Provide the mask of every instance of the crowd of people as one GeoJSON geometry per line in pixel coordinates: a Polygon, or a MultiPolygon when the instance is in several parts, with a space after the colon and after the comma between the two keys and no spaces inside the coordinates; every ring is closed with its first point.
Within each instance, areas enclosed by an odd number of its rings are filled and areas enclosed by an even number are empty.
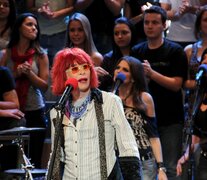
{"type": "MultiPolygon", "coordinates": [[[[10,129],[19,126],[46,128],[44,132],[30,132],[30,139],[28,156],[36,168],[42,168],[42,157],[47,156],[48,163],[45,179],[67,179],[155,180],[178,180],[189,179],[191,175],[197,180],[207,180],[207,122],[207,60],[207,0],[152,0],[148,1],[124,0],[52,0],[48,1],[40,0],[25,0],[25,8],[18,12],[20,2],[13,0],[0,0],[0,130],[10,129]],[[46,155],[42,155],[46,131],[51,131],[51,151],[46,155]],[[56,103],[48,111],[50,116],[46,115],[47,102],[55,99],[56,103]],[[185,166],[189,161],[191,166],[185,166]],[[120,75],[125,78],[119,80],[120,75]]],[[[0,171],[17,168],[15,162],[10,163],[6,162],[4,154],[9,152],[0,147],[0,171]]],[[[11,152],[16,158],[16,149],[12,148],[11,152]]]]}

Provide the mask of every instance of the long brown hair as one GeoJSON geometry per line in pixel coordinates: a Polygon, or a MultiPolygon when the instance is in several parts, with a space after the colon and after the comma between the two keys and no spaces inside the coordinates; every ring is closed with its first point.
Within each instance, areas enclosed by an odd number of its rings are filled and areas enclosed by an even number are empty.
{"type": "Polygon", "coordinates": [[[146,82],[146,78],[144,73],[144,69],[142,64],[140,60],[131,56],[125,56],[121,58],[120,58],[119,62],[121,62],[123,60],[127,62],[129,66],[132,79],[134,80],[131,91],[133,102],[134,107],[144,112],[146,111],[146,107],[143,101],[142,102],[141,94],[142,92],[146,92],[148,91],[148,87],[146,82]]]}

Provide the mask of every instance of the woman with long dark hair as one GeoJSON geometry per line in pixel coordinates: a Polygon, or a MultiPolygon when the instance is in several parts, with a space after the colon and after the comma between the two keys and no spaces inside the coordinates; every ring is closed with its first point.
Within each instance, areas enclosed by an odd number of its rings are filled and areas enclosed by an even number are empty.
{"type": "Polygon", "coordinates": [[[131,48],[135,45],[136,41],[135,36],[134,25],[125,17],[121,17],[117,19],[116,18],[113,30],[113,42],[112,51],[111,51],[104,55],[103,64],[102,62],[101,66],[96,69],[98,74],[100,78],[101,83],[99,88],[103,90],[110,91],[113,83],[113,78],[114,69],[120,58],[125,55],[130,55],[131,53],[131,48]]]}
{"type": "Polygon", "coordinates": [[[192,158],[193,153],[199,151],[199,159],[196,165],[195,172],[195,179],[198,180],[206,180],[207,178],[207,120],[207,68],[207,49],[205,49],[202,54],[200,64],[203,66],[204,70],[203,68],[204,73],[198,81],[199,81],[195,91],[196,91],[195,99],[194,100],[193,107],[192,112],[193,110],[192,123],[192,134],[191,142],[188,143],[191,144],[190,153],[189,150],[189,145],[186,149],[186,150],[183,155],[179,160],[177,164],[177,175],[181,175],[183,171],[182,167],[188,160],[192,158]]]}
{"type": "Polygon", "coordinates": [[[133,57],[129,56],[123,56],[119,61],[119,62],[115,68],[114,75],[114,80],[119,73],[123,73],[126,77],[126,78],[120,87],[118,93],[123,102],[125,114],[126,117],[133,130],[137,144],[140,154],[141,163],[143,171],[143,180],[155,180],[157,176],[159,180],[167,180],[166,171],[163,161],[161,145],[157,129],[156,119],[153,100],[150,94],[149,94],[143,67],[142,63],[137,59],[133,57]]]}
{"type": "Polygon", "coordinates": [[[6,48],[8,44],[12,27],[13,27],[16,17],[16,10],[14,0],[0,0],[0,33],[0,50],[6,48]]]}
{"type": "MultiPolygon", "coordinates": [[[[1,65],[8,66],[13,73],[16,83],[16,89],[20,103],[20,109],[25,113],[26,123],[27,127],[45,127],[45,119],[44,112],[45,104],[44,99],[42,93],[46,91],[48,87],[49,66],[48,57],[40,46],[39,42],[39,38],[40,32],[38,22],[36,16],[30,13],[25,13],[18,16],[15,22],[13,29],[11,33],[11,37],[7,48],[1,60],[1,65]]],[[[32,162],[35,164],[35,167],[40,167],[42,149],[43,145],[44,137],[44,133],[40,132],[31,136],[30,147],[30,154],[32,162]]]]}
{"type": "Polygon", "coordinates": [[[77,47],[83,49],[86,53],[90,55],[92,59],[95,66],[99,66],[102,63],[103,57],[98,51],[94,43],[91,30],[91,26],[89,21],[87,17],[84,14],[80,13],[75,13],[70,17],[67,28],[67,32],[66,37],[67,35],[66,42],[66,47],[77,47]]]}

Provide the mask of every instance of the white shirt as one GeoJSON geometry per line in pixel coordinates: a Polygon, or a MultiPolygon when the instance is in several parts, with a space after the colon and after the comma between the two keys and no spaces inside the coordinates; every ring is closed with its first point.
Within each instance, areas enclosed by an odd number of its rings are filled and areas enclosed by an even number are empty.
{"type": "MultiPolygon", "coordinates": [[[[186,13],[180,19],[175,21],[171,21],[171,24],[169,28],[169,31],[166,38],[173,41],[182,42],[193,42],[197,41],[194,35],[194,26],[196,18],[196,14],[186,13]]],[[[163,3],[170,4],[172,9],[177,11],[179,10],[179,6],[181,6],[182,2],[182,0],[161,0],[158,2],[163,3]]],[[[200,4],[199,0],[189,0],[190,5],[195,6],[200,6],[200,4]]]]}
{"type": "MultiPolygon", "coordinates": [[[[53,35],[62,32],[66,31],[67,27],[65,20],[66,16],[62,16],[57,18],[51,19],[50,19],[39,13],[37,15],[39,24],[40,26],[41,31],[41,35],[53,35]]],[[[59,11],[64,9],[67,8],[67,1],[63,0],[49,0],[49,4],[48,5],[52,12],[59,11]]],[[[44,3],[48,2],[45,0],[35,0],[35,7],[38,8],[42,7],[44,3]]]]}
{"type": "MultiPolygon", "coordinates": [[[[65,140],[64,144],[64,148],[65,153],[64,157],[65,167],[64,171],[63,180],[73,180],[77,179],[84,180],[97,180],[101,179],[100,172],[100,166],[99,143],[97,122],[94,104],[94,99],[87,107],[86,111],[81,118],[77,120],[76,127],[65,115],[63,119],[65,140]]],[[[116,161],[115,150],[115,136],[119,151],[121,157],[131,156],[139,158],[139,154],[136,142],[132,130],[125,117],[121,100],[119,97],[111,93],[103,92],[102,90],[103,102],[103,109],[105,124],[105,133],[106,151],[107,169],[108,177],[111,172],[116,161]]],[[[51,114],[51,119],[56,118],[56,113],[54,110],[51,114]]],[[[52,137],[54,134],[54,128],[52,131],[52,137]]]]}

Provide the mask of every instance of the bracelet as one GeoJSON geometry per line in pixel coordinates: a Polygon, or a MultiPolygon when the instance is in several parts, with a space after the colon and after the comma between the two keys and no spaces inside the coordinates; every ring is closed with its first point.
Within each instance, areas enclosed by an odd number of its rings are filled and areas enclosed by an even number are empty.
{"type": "Polygon", "coordinates": [[[157,168],[158,172],[161,171],[162,171],[166,173],[167,171],[167,169],[165,167],[163,162],[157,162],[157,168]]]}
{"type": "Polygon", "coordinates": [[[163,171],[165,174],[167,171],[165,167],[162,167],[158,169],[158,173],[159,171],[163,171]]]}
{"type": "Polygon", "coordinates": [[[162,162],[157,162],[157,169],[164,167],[164,163],[162,162]]]}

